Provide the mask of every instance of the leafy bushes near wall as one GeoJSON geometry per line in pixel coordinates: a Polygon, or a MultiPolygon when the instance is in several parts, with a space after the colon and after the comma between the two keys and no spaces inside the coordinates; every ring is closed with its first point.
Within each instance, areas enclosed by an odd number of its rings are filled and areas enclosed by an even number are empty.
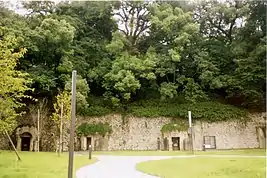
{"type": "Polygon", "coordinates": [[[187,125],[189,124],[184,121],[180,121],[178,122],[174,122],[166,124],[161,128],[161,132],[165,132],[180,131],[184,131],[188,130],[189,126],[187,125]]]}
{"type": "Polygon", "coordinates": [[[79,136],[84,135],[84,136],[93,135],[99,134],[103,136],[107,134],[107,133],[111,133],[112,131],[112,130],[111,126],[107,123],[94,123],[90,124],[88,123],[84,123],[82,124],[78,127],[76,131],[79,136]]]}
{"type": "Polygon", "coordinates": [[[210,122],[225,121],[229,120],[242,119],[247,119],[248,113],[246,110],[235,107],[235,106],[223,104],[216,102],[200,102],[196,104],[160,104],[160,102],[157,106],[155,105],[145,105],[134,106],[131,108],[131,112],[134,116],[143,117],[158,117],[162,116],[167,117],[178,118],[176,117],[182,118],[186,118],[188,117],[188,113],[189,109],[192,113],[192,116],[193,120],[200,120],[210,122]]]}
{"type": "Polygon", "coordinates": [[[95,105],[92,105],[90,106],[84,110],[82,115],[85,116],[101,116],[106,115],[112,113],[112,109],[107,107],[95,105]]]}
{"type": "MultiPolygon", "coordinates": [[[[176,98],[173,100],[163,101],[158,99],[142,100],[137,101],[139,102],[134,102],[127,105],[127,109],[123,109],[123,115],[132,115],[138,117],[145,117],[149,118],[158,117],[164,117],[179,118],[186,119],[188,116],[189,109],[192,113],[193,121],[199,120],[203,121],[212,122],[224,121],[233,120],[238,120],[242,121],[248,119],[248,111],[244,109],[236,107],[232,105],[224,104],[216,101],[212,101],[200,102],[194,104],[192,103],[185,103],[181,98],[176,98]]],[[[109,114],[114,112],[122,114],[121,108],[113,108],[107,105],[100,104],[98,105],[91,105],[86,111],[85,116],[101,116],[109,114]]]]}

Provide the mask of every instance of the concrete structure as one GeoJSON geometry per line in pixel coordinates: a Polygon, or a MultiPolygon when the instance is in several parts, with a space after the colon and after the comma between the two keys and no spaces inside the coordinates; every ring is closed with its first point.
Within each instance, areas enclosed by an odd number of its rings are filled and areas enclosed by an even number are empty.
{"type": "Polygon", "coordinates": [[[35,127],[31,127],[27,126],[26,127],[22,127],[17,129],[16,132],[17,146],[17,150],[20,151],[32,151],[37,150],[37,135],[38,133],[36,128],[35,127]]]}
{"type": "Polygon", "coordinates": [[[84,151],[87,150],[88,150],[90,144],[92,146],[92,150],[99,151],[107,151],[108,149],[108,136],[92,135],[88,136],[81,136],[80,139],[81,146],[80,150],[84,151]]]}
{"type": "MultiPolygon", "coordinates": [[[[181,132],[162,133],[161,130],[162,126],[170,122],[171,118],[145,118],[129,117],[126,123],[124,123],[121,115],[109,115],[101,117],[78,118],[77,122],[81,123],[88,122],[86,123],[101,122],[108,122],[112,127],[113,132],[110,134],[100,139],[100,136],[81,137],[80,139],[81,145],[80,150],[87,150],[88,146],[88,142],[91,138],[91,143],[93,146],[93,150],[96,150],[94,145],[97,145],[94,140],[102,140],[102,146],[100,150],[179,150],[188,150],[190,145],[187,131],[181,132]]],[[[266,144],[266,138],[265,113],[256,114],[250,115],[251,121],[247,122],[246,124],[235,121],[211,123],[203,122],[193,122],[193,144],[194,150],[203,150],[204,146],[207,149],[230,149],[253,148],[264,148],[266,144]]]]}
{"type": "MultiPolygon", "coordinates": [[[[141,118],[130,116],[125,118],[118,114],[112,114],[101,117],[81,117],[77,118],[75,126],[77,127],[83,123],[96,123],[100,122],[105,123],[109,123],[113,131],[112,133],[104,136],[98,134],[94,135],[75,137],[75,150],[88,150],[88,146],[91,145],[93,150],[101,150],[105,151],[114,150],[189,150],[191,145],[188,136],[188,131],[163,133],[161,132],[161,128],[166,124],[171,122],[171,118],[160,117],[158,118],[141,118]]],[[[266,117],[265,113],[250,114],[250,121],[245,124],[235,121],[210,123],[204,122],[193,122],[193,144],[194,150],[213,149],[231,149],[254,148],[265,148],[266,144],[266,117]]],[[[16,129],[16,142],[18,150],[23,150],[34,151],[37,144],[35,144],[37,137],[37,129],[34,127],[24,127],[16,129]]],[[[55,151],[57,140],[57,131],[56,127],[50,127],[50,130],[43,130],[41,137],[41,151],[55,151]]],[[[63,141],[62,146],[64,151],[68,151],[69,131],[69,123],[65,123],[63,130],[63,141]]],[[[8,144],[8,139],[0,135],[0,149],[9,149],[8,144]]]]}

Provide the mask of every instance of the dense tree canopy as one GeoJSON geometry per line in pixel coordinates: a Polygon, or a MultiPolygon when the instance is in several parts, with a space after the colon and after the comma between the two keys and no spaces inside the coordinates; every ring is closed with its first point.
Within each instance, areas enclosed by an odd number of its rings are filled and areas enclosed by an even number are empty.
{"type": "Polygon", "coordinates": [[[0,73],[1,77],[0,84],[0,132],[7,131],[12,131],[15,127],[15,117],[22,113],[18,110],[23,104],[22,99],[26,97],[31,97],[26,95],[25,96],[25,92],[31,89],[27,86],[30,82],[30,79],[28,78],[26,73],[21,71],[16,70],[16,66],[20,57],[22,57],[26,50],[22,48],[15,52],[14,47],[16,44],[16,40],[11,36],[2,36],[2,38],[0,41],[0,73]]]}
{"type": "Polygon", "coordinates": [[[210,1],[202,1],[195,3],[159,1],[148,2],[142,1],[87,2],[83,1],[54,3],[50,2],[26,2],[22,5],[26,8],[27,15],[19,15],[1,6],[0,19],[0,38],[4,35],[13,35],[17,41],[14,50],[23,48],[28,49],[24,56],[19,56],[19,61],[16,68],[19,72],[28,73],[32,81],[31,87],[33,91],[27,93],[36,98],[46,97],[53,101],[59,92],[70,88],[71,71],[74,69],[78,71],[79,78],[78,83],[77,105],[79,114],[86,115],[92,115],[88,112],[105,112],[108,110],[121,107],[128,110],[134,110],[136,103],[149,100],[156,104],[163,103],[194,104],[204,102],[229,104],[250,109],[263,109],[265,105],[266,83],[266,1],[237,1],[233,0],[219,1],[214,0],[210,1]]]}

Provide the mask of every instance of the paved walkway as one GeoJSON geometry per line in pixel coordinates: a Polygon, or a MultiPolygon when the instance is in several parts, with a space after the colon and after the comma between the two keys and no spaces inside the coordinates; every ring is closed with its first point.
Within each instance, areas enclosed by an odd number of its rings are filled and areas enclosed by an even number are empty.
{"type": "Polygon", "coordinates": [[[177,156],[113,156],[103,155],[101,156],[96,156],[98,160],[95,164],[89,165],[82,168],[77,171],[76,174],[77,178],[158,178],[158,177],[145,174],[136,170],[135,167],[138,163],[151,160],[157,160],[173,158],[179,158],[202,157],[227,157],[252,158],[250,157],[257,158],[265,158],[265,156],[255,156],[233,155],[209,155],[177,156]]]}

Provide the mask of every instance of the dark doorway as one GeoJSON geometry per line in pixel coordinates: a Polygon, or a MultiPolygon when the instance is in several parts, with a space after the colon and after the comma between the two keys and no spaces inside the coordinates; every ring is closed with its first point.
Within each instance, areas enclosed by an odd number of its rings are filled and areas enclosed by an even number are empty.
{"type": "Polygon", "coordinates": [[[89,145],[92,145],[92,141],[91,137],[87,137],[87,148],[89,151],[89,145]]]}
{"type": "Polygon", "coordinates": [[[24,151],[30,151],[30,145],[31,137],[32,137],[30,133],[25,132],[25,134],[24,132],[21,136],[21,150],[24,151]]]}
{"type": "Polygon", "coordinates": [[[172,137],[172,147],[174,151],[179,150],[180,150],[180,137],[172,137]]]}

